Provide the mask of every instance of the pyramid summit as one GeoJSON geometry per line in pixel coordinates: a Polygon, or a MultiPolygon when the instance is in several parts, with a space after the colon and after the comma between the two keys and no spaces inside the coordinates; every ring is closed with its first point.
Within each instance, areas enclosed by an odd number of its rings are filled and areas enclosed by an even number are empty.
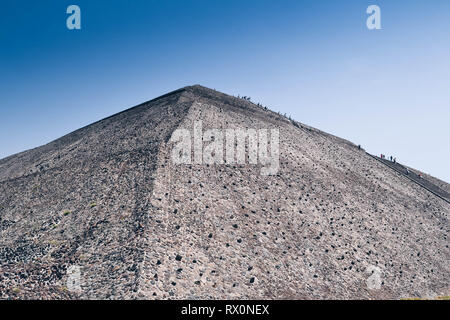
{"type": "Polygon", "coordinates": [[[244,99],[231,96],[197,85],[177,90],[77,130],[45,145],[0,160],[0,298],[61,299],[395,299],[406,297],[435,297],[449,294],[450,253],[448,236],[450,207],[447,200],[450,185],[414,170],[423,180],[420,184],[397,168],[370,155],[353,143],[292,120],[244,99]],[[261,174],[263,155],[277,157],[277,170],[266,175],[261,174]],[[247,135],[244,144],[237,139],[227,145],[227,132],[243,132],[247,135]],[[190,133],[184,149],[180,146],[179,132],[190,133]],[[201,122],[201,140],[195,140],[195,126],[201,122]],[[191,161],[174,162],[174,154],[191,161]],[[232,145],[235,157],[226,158],[232,145]],[[209,148],[221,136],[225,140],[209,148]],[[268,140],[261,139],[266,131],[268,140]]]}

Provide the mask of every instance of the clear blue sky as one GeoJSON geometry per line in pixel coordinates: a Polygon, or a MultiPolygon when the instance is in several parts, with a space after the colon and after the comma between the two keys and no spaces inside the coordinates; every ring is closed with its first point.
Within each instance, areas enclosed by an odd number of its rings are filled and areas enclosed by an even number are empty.
{"type": "Polygon", "coordinates": [[[60,0],[26,1],[0,1],[0,158],[43,144],[90,123],[185,85],[200,84],[231,94],[247,95],[277,111],[289,114],[297,120],[360,144],[371,153],[393,155],[400,161],[450,182],[450,121],[450,0],[333,1],[231,0],[138,1],[60,0]],[[80,5],[82,15],[82,30],[69,31],[66,27],[66,8],[72,4],[80,5]],[[366,27],[366,9],[372,3],[381,7],[382,30],[369,31],[366,27]]]}

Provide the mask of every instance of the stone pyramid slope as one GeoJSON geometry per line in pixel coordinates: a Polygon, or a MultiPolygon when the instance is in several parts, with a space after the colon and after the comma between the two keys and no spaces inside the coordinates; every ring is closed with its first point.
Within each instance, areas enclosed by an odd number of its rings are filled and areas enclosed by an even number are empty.
{"type": "Polygon", "coordinates": [[[350,142],[287,119],[247,101],[229,96],[200,86],[193,86],[178,90],[78,130],[44,146],[0,160],[0,298],[165,299],[229,298],[260,299],[389,298],[449,295],[449,204],[375,160],[350,142]],[[201,119],[203,129],[279,128],[280,167],[276,175],[262,176],[259,165],[237,165],[175,164],[171,157],[174,143],[169,139],[178,128],[190,129],[201,119]],[[75,267],[79,276],[72,276],[75,267]]]}

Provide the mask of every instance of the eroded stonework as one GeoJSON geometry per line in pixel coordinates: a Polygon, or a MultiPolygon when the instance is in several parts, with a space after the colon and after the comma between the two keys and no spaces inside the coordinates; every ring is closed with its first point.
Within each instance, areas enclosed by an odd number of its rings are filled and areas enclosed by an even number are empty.
{"type": "MultiPolygon", "coordinates": [[[[322,299],[426,297],[449,294],[449,205],[445,202],[372,158],[352,143],[285,118],[252,103],[199,86],[184,88],[78,130],[44,146],[0,160],[0,298],[75,299],[322,299]],[[280,167],[276,175],[262,176],[259,165],[234,165],[176,164],[171,161],[172,143],[169,138],[177,128],[190,129],[200,119],[204,128],[225,129],[248,128],[279,129],[280,167]],[[80,283],[74,271],[79,270],[80,283]]],[[[449,185],[436,179],[443,189],[449,185]]]]}

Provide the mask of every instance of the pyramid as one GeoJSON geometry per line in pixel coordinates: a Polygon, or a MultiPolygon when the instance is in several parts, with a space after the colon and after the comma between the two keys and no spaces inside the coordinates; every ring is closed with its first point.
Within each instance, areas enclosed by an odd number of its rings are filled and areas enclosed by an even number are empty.
{"type": "MultiPolygon", "coordinates": [[[[450,206],[445,200],[369,155],[353,143],[292,120],[246,100],[196,85],[180,89],[82,128],[50,143],[0,160],[0,299],[392,299],[449,295],[450,252],[448,235],[450,206]],[[193,132],[195,125],[201,124],[202,132],[234,130],[277,130],[279,149],[276,171],[262,175],[264,163],[250,163],[250,142],[245,145],[246,161],[210,163],[195,160],[194,147],[184,163],[174,162],[175,132],[193,132]]],[[[450,184],[425,175],[424,179],[450,193],[450,184]]],[[[204,135],[200,143],[203,148],[209,138],[204,135]]]]}

